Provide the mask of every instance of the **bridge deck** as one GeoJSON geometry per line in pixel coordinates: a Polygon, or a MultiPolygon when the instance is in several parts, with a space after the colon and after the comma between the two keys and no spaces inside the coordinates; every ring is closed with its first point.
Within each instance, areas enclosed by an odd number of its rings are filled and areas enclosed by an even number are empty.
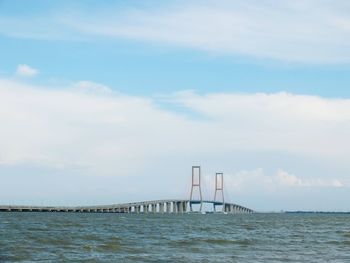
{"type": "Polygon", "coordinates": [[[192,204],[197,204],[204,203],[211,204],[214,206],[223,206],[223,212],[234,213],[253,213],[254,211],[248,208],[232,203],[225,203],[209,200],[191,200],[171,199],[169,200],[159,200],[136,202],[118,204],[89,206],[22,206],[0,205],[0,212],[82,212],[117,213],[183,213],[190,212],[192,204]]]}

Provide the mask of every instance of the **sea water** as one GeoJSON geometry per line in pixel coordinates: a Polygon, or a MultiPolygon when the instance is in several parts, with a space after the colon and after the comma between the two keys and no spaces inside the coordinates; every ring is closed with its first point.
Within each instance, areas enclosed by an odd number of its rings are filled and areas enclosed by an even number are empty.
{"type": "Polygon", "coordinates": [[[350,262],[350,215],[342,214],[235,214],[205,214],[136,214],[60,213],[2,212],[0,216],[0,262],[31,262],[35,261],[50,262],[208,262],[350,262]]]}

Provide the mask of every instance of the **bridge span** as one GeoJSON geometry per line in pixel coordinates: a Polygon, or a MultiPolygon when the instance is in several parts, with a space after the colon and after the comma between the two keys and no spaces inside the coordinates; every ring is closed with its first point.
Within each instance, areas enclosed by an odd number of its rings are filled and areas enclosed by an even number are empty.
{"type": "Polygon", "coordinates": [[[213,200],[206,200],[202,198],[201,181],[201,166],[192,166],[192,183],[190,195],[190,198],[186,200],[180,199],[159,200],[136,202],[129,203],[108,205],[86,206],[3,206],[0,205],[0,212],[71,212],[94,213],[176,213],[188,213],[195,212],[193,209],[193,205],[199,205],[197,212],[202,212],[203,204],[209,204],[213,205],[213,212],[217,212],[217,206],[222,207],[219,212],[232,214],[239,213],[253,213],[253,210],[236,204],[224,201],[224,192],[223,173],[215,173],[215,192],[213,200]],[[197,197],[194,197],[196,193],[197,191],[197,197]]]}
{"type": "Polygon", "coordinates": [[[162,214],[167,213],[193,213],[192,204],[213,204],[214,212],[217,206],[222,206],[221,212],[232,214],[245,213],[253,213],[254,211],[248,208],[232,203],[225,203],[207,200],[156,200],[152,201],[146,201],[118,204],[94,206],[9,206],[0,205],[0,212],[64,212],[87,213],[158,213],[162,214]]]}

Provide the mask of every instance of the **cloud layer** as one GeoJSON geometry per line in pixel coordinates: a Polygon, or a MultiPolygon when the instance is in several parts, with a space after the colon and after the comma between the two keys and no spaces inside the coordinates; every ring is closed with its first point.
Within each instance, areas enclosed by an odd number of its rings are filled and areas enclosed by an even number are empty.
{"type": "Polygon", "coordinates": [[[283,92],[271,94],[261,93],[252,94],[216,93],[201,95],[190,92],[180,92],[158,99],[143,97],[135,97],[114,93],[107,87],[96,83],[83,81],[61,90],[38,88],[8,80],[1,80],[0,99],[1,111],[0,120],[4,126],[1,132],[2,143],[0,163],[14,163],[24,161],[29,161],[58,166],[80,165],[95,166],[103,159],[103,167],[107,163],[114,165],[120,161],[120,166],[128,165],[125,159],[134,158],[140,161],[152,156],[158,156],[168,152],[179,153],[215,152],[217,147],[222,153],[242,150],[261,151],[280,151],[305,156],[314,156],[342,161],[346,161],[346,156],[349,152],[350,146],[347,137],[350,126],[350,99],[327,99],[315,96],[295,95],[283,92]],[[185,113],[161,109],[156,100],[185,109],[185,113]],[[71,147],[74,141],[77,147],[71,147]],[[25,131],[25,136],[18,135],[25,131]]]}
{"type": "MultiPolygon", "coordinates": [[[[229,192],[247,199],[251,194],[280,193],[296,188],[339,188],[347,185],[347,159],[350,153],[348,135],[350,131],[350,99],[332,99],[284,93],[267,94],[263,93],[252,94],[216,93],[201,95],[189,91],[181,92],[158,98],[129,96],[113,92],[102,84],[85,81],[59,89],[32,86],[11,80],[0,79],[0,167],[33,167],[27,169],[28,176],[35,185],[35,169],[48,169],[72,178],[96,177],[102,178],[117,178],[118,184],[132,186],[126,193],[141,193],[147,189],[160,199],[165,194],[175,196],[187,196],[190,165],[203,164],[206,176],[220,169],[225,169],[225,188],[229,192]],[[275,154],[318,163],[316,167],[304,170],[297,169],[298,165],[289,165],[286,172],[284,165],[291,162],[287,159],[282,162],[267,158],[265,163],[258,160],[275,154]],[[325,163],[330,167],[345,167],[342,173],[323,173],[325,163]],[[173,105],[184,109],[180,111],[167,110],[165,105],[173,105]],[[241,155],[247,156],[247,162],[233,161],[241,155]],[[290,169],[300,171],[296,176],[290,169]],[[255,165],[255,170],[244,172],[255,165]]],[[[208,193],[212,190],[211,176],[207,181],[208,193]]],[[[150,198],[146,191],[142,198],[150,198]]]]}
{"type": "Polygon", "coordinates": [[[312,1],[285,1],[278,3],[274,1],[226,1],[222,2],[210,1],[200,5],[196,2],[179,7],[156,11],[138,11],[129,13],[120,19],[115,19],[113,15],[106,19],[99,19],[93,20],[85,18],[79,24],[79,19],[70,24],[80,31],[102,36],[119,37],[165,43],[200,49],[217,53],[223,53],[256,58],[265,58],[290,62],[313,63],[348,63],[350,59],[349,55],[350,45],[350,21],[347,14],[350,10],[350,7],[346,1],[312,1]]]}
{"type": "Polygon", "coordinates": [[[148,10],[136,9],[121,9],[113,6],[96,8],[93,16],[83,10],[72,10],[67,13],[59,10],[50,16],[37,14],[32,18],[22,19],[4,16],[0,17],[0,32],[9,36],[42,39],[71,39],[71,40],[104,38],[113,39],[122,38],[196,49],[212,52],[216,54],[229,54],[258,59],[268,59],[291,62],[318,64],[337,63],[350,63],[350,21],[348,15],[350,11],[350,6],[348,2],[343,0],[330,1],[326,0],[319,1],[313,0],[304,1],[300,0],[290,0],[279,2],[267,0],[261,1],[254,0],[246,1],[202,1],[199,5],[198,1],[187,1],[148,10]]]}

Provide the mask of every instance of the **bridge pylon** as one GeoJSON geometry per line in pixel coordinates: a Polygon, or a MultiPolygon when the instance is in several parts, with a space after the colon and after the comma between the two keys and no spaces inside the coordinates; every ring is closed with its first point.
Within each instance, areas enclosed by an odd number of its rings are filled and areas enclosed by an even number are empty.
{"type": "Polygon", "coordinates": [[[191,213],[193,211],[192,206],[192,204],[200,204],[200,213],[202,210],[202,201],[201,182],[201,167],[199,166],[192,166],[192,181],[190,197],[189,203],[190,205],[190,209],[191,213]],[[197,199],[193,199],[193,195],[195,187],[196,188],[198,188],[199,192],[199,200],[197,199]]]}
{"type": "Polygon", "coordinates": [[[218,171],[215,175],[215,190],[213,207],[215,212],[216,212],[216,206],[218,205],[222,205],[222,211],[225,212],[225,208],[224,191],[223,192],[224,187],[223,174],[222,172],[218,173],[218,171]],[[221,200],[218,200],[218,196],[219,198],[221,195],[221,200]]]}

